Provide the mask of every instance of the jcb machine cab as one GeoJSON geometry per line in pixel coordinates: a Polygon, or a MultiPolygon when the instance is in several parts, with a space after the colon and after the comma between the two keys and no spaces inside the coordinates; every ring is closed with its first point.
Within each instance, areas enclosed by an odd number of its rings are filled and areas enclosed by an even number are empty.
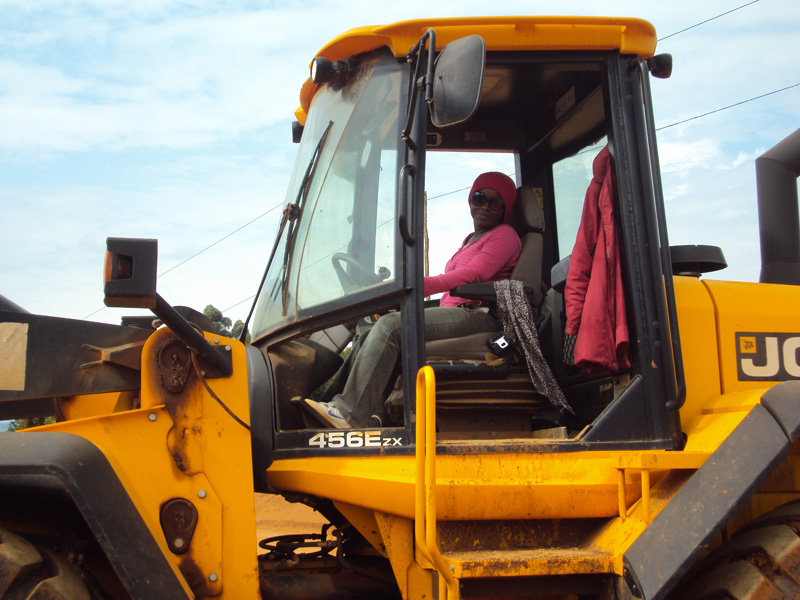
{"type": "Polygon", "coordinates": [[[4,416],[56,413],[58,423],[0,437],[0,598],[22,597],[37,586],[57,590],[46,597],[403,598],[794,598],[800,594],[800,481],[794,444],[800,430],[800,367],[800,242],[795,179],[800,161],[797,133],[766,154],[762,214],[762,284],[709,281],[700,275],[726,266],[720,249],[702,246],[669,248],[650,95],[650,76],[669,77],[671,57],[655,54],[656,36],[651,24],[636,19],[501,17],[416,21],[351,30],[326,45],[313,60],[293,129],[299,149],[279,228],[249,323],[251,346],[221,337],[189,309],[173,309],[155,290],[155,242],[110,238],[106,270],[106,304],[152,308],[162,324],[156,332],[28,315],[9,302],[2,316],[3,363],[0,372],[4,416]],[[467,212],[467,192],[428,199],[430,166],[444,155],[458,168],[477,156],[488,164],[507,164],[518,190],[511,222],[523,248],[511,278],[522,282],[522,300],[509,304],[496,296],[504,287],[475,281],[452,292],[528,331],[425,340],[425,308],[437,304],[424,296],[428,240],[448,234],[451,216],[467,212]],[[373,400],[367,427],[333,428],[309,406],[341,394],[377,317],[399,319],[399,356],[389,383],[373,400]],[[320,533],[266,538],[255,551],[254,489],[311,505],[331,521],[320,533]]]}

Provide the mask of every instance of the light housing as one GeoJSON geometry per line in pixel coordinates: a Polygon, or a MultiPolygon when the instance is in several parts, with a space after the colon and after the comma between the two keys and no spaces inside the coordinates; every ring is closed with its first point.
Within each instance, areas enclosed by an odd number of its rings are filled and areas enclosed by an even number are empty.
{"type": "Polygon", "coordinates": [[[113,307],[146,308],[154,309],[156,305],[157,243],[156,239],[107,238],[107,248],[104,273],[104,302],[106,306],[113,307]]]}

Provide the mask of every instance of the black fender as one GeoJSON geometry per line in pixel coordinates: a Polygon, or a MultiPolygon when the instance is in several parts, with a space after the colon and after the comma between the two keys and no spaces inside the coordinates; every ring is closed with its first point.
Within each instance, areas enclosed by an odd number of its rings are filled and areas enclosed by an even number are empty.
{"type": "Polygon", "coordinates": [[[267,363],[266,357],[254,346],[246,345],[246,351],[250,420],[251,440],[254,488],[256,492],[265,493],[274,493],[267,479],[266,471],[273,461],[274,435],[274,403],[275,393],[271,371],[267,363]]]}
{"type": "Polygon", "coordinates": [[[660,512],[624,555],[624,596],[651,600],[661,600],[672,589],[729,521],[788,454],[791,445],[800,435],[800,381],[789,381],[777,385],[766,392],[760,401],[702,466],[691,477],[664,509],[660,512]]]}
{"type": "Polygon", "coordinates": [[[66,491],[88,525],[130,596],[135,599],[154,598],[180,599],[189,597],[105,456],[98,447],[84,438],[73,434],[60,432],[0,433],[0,494],[9,481],[15,486],[41,487],[43,493],[52,493],[52,487],[59,487],[66,491]]]}

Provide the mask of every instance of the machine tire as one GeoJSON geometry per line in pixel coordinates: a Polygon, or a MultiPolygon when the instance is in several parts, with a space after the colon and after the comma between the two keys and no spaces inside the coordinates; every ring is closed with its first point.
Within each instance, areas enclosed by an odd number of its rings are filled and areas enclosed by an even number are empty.
{"type": "Polygon", "coordinates": [[[731,539],[709,555],[691,576],[691,580],[682,584],[671,598],[682,598],[688,600],[784,600],[800,598],[800,500],[784,505],[754,520],[735,534],[731,539]]]}
{"type": "Polygon", "coordinates": [[[33,545],[25,539],[0,528],[0,600],[90,600],[90,594],[80,577],[71,566],[46,550],[33,545]]]}

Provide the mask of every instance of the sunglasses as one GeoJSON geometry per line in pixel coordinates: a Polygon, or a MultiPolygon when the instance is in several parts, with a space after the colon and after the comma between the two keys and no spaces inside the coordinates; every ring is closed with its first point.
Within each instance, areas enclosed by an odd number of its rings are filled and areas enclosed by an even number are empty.
{"type": "Polygon", "coordinates": [[[475,191],[470,198],[470,205],[475,208],[480,208],[486,205],[490,211],[497,212],[501,211],[505,205],[503,198],[501,196],[497,195],[490,197],[481,191],[475,191]]]}

